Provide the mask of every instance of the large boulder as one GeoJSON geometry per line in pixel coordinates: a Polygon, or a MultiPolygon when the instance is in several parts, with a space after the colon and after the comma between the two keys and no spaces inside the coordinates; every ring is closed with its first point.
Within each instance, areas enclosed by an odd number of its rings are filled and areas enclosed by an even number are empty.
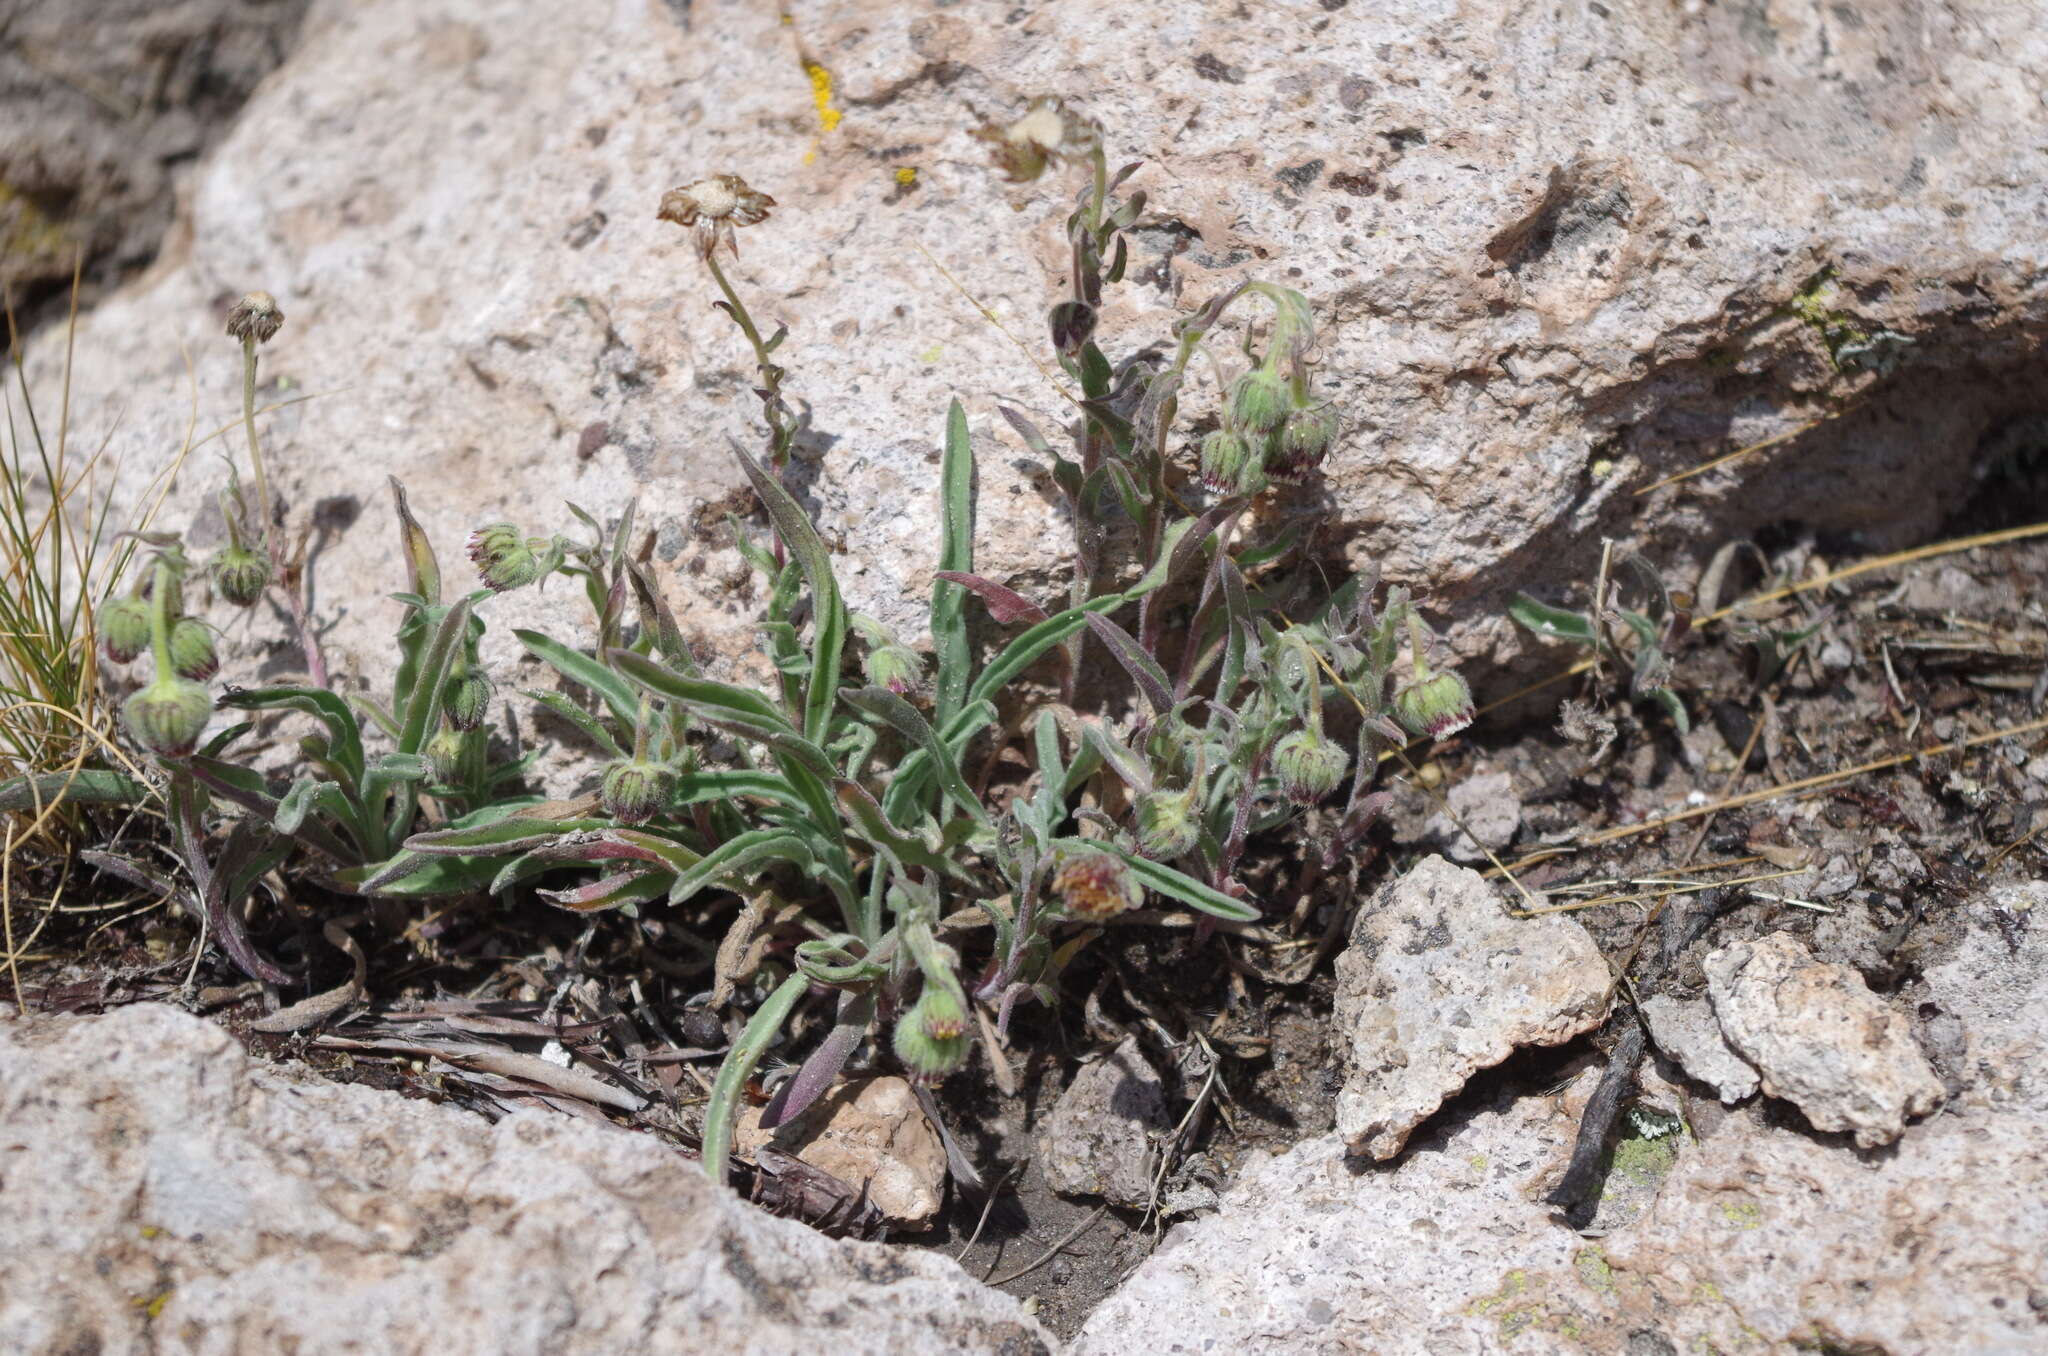
{"type": "Polygon", "coordinates": [[[657,1140],[546,1112],[520,1112],[494,1125],[462,1109],[324,1081],[306,1070],[254,1063],[223,1030],[166,1006],[137,1005],[97,1018],[0,1021],[0,1350],[23,1353],[426,1351],[514,1356],[524,1353],[780,1353],[827,1341],[840,1352],[957,1351],[1024,1356],[1050,1347],[1016,1302],[980,1285],[943,1256],[837,1241],[749,1206],[657,1140]]]}
{"type": "MultiPolygon", "coordinates": [[[[980,548],[987,571],[1036,592],[1062,577],[1069,533],[995,407],[1001,398],[1058,427],[1068,410],[1038,364],[1076,170],[1009,188],[971,133],[1051,91],[1098,117],[1114,160],[1138,160],[1151,203],[1104,333],[1146,343],[1238,278],[1264,277],[1305,291],[1322,323],[1320,390],[1341,402],[1349,427],[1320,492],[1276,499],[1278,514],[1327,509],[1326,546],[1417,586],[1457,616],[1460,649],[1505,660],[1523,644],[1498,613],[1507,589],[1589,575],[1603,533],[1644,539],[1664,561],[1787,520],[1885,545],[1929,531],[1968,494],[1971,458],[2041,402],[2038,346],[2048,312],[2037,138],[2048,31],[2039,2],[1898,0],[1874,6],[1528,6],[1501,0],[1264,6],[831,0],[561,6],[533,0],[328,0],[197,176],[177,242],[147,279],[96,311],[79,336],[72,437],[111,440],[124,505],[172,458],[196,407],[202,435],[233,416],[239,373],[220,315],[242,290],[272,290],[290,319],[268,354],[266,398],[312,395],[266,418],[279,484],[302,514],[324,500],[317,592],[340,661],[383,673],[399,568],[381,502],[385,474],[400,475],[445,554],[487,518],[566,529],[565,497],[607,516],[638,493],[662,574],[692,629],[736,654],[754,643],[721,510],[739,484],[726,442],[760,445],[750,359],[681,232],[654,219],[663,190],[708,172],[737,171],[780,201],[774,217],[744,233],[737,283],[767,323],[787,322],[791,395],[811,412],[800,481],[834,541],[853,605],[915,628],[935,543],[935,452],[947,399],[962,396],[982,455],[980,548]],[[1775,447],[1646,495],[1649,483],[1712,454],[1783,435],[1775,447]]],[[[213,443],[189,460],[161,522],[181,527],[219,486],[213,443]]],[[[561,603],[527,597],[499,614],[523,622],[561,603]]],[[[46,339],[32,367],[48,378],[62,345],[46,339]]]]}

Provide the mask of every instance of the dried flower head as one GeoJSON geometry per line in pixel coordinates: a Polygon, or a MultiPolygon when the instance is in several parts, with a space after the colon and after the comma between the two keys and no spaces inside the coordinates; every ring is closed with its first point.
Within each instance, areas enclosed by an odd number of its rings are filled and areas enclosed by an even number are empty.
{"type": "Polygon", "coordinates": [[[1038,178],[1047,167],[1089,154],[1101,146],[1103,132],[1099,124],[1066,108],[1063,99],[1047,96],[1036,99],[1024,115],[1006,126],[990,124],[976,131],[976,137],[990,144],[992,157],[1011,182],[1027,182],[1038,178]]]}
{"type": "Polygon", "coordinates": [[[226,325],[226,333],[238,341],[259,343],[266,342],[276,334],[285,318],[272,294],[256,290],[243,296],[230,311],[226,325]]]}
{"type": "Polygon", "coordinates": [[[736,256],[735,227],[753,225],[765,220],[777,202],[770,196],[752,189],[740,176],[720,173],[664,193],[657,218],[693,229],[695,242],[700,255],[708,260],[721,242],[736,256]]]}
{"type": "Polygon", "coordinates": [[[1139,907],[1143,903],[1144,890],[1123,860],[1105,851],[1091,849],[1074,853],[1061,864],[1053,876],[1052,890],[1072,916],[1094,920],[1106,919],[1139,907]]]}

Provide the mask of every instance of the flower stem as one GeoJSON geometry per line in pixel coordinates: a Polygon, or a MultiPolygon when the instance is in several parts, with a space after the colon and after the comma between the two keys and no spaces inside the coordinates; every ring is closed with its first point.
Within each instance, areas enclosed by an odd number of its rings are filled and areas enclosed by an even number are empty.
{"type": "Polygon", "coordinates": [[[174,667],[171,655],[169,638],[172,622],[170,615],[170,598],[176,586],[176,571],[167,558],[159,556],[154,570],[150,617],[151,633],[151,652],[156,674],[160,678],[170,675],[174,667]]]}
{"type": "Polygon", "coordinates": [[[242,338],[243,356],[243,416],[250,454],[252,478],[256,486],[260,531],[267,540],[272,526],[272,512],[266,473],[254,420],[254,410],[258,363],[256,338],[251,334],[242,338]]]}

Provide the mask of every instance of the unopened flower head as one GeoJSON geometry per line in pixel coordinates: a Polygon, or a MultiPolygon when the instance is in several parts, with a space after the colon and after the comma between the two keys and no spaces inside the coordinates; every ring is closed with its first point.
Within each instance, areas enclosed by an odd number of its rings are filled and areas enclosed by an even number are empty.
{"type": "Polygon", "coordinates": [[[215,557],[210,567],[215,586],[224,599],[238,607],[251,607],[260,599],[270,580],[271,568],[267,558],[250,547],[232,543],[215,557]]]}
{"type": "Polygon", "coordinates": [[[990,145],[992,157],[1011,182],[1026,182],[1038,178],[1047,167],[1089,154],[1101,146],[1102,130],[1098,122],[1069,110],[1061,98],[1046,96],[1035,100],[1023,116],[1006,125],[989,125],[978,130],[975,135],[990,145]]]}
{"type": "Polygon", "coordinates": [[[1283,737],[1274,748],[1271,757],[1271,767],[1284,795],[1296,805],[1313,805],[1337,789],[1348,769],[1349,757],[1343,748],[1316,731],[1303,729],[1283,737]]]}
{"type": "Polygon", "coordinates": [[[1333,408],[1325,406],[1296,411],[1288,416],[1276,440],[1278,452],[1269,462],[1267,471],[1274,479],[1291,484],[1303,483],[1322,464],[1338,432],[1338,420],[1333,408]]]}
{"type": "Polygon", "coordinates": [[[435,733],[423,750],[433,785],[450,786],[459,784],[462,776],[462,761],[465,745],[464,735],[454,729],[444,728],[435,733]]]}
{"type": "Polygon", "coordinates": [[[1200,830],[1195,815],[1195,789],[1191,787],[1178,791],[1157,790],[1139,798],[1134,808],[1140,849],[1148,856],[1158,860],[1169,861],[1184,855],[1197,844],[1200,830]]]}
{"type": "Polygon", "coordinates": [[[123,705],[123,719],[132,738],[146,749],[166,757],[185,757],[193,752],[210,718],[213,703],[207,689],[197,682],[166,673],[132,695],[123,705]]]}
{"type": "Polygon", "coordinates": [[[1233,384],[1230,395],[1232,425],[1247,436],[1260,438],[1279,430],[1291,410],[1291,397],[1286,381],[1277,371],[1263,367],[1244,374],[1233,384]]]}
{"type": "Polygon", "coordinates": [[[553,570],[561,561],[561,547],[550,539],[526,537],[514,524],[498,522],[473,531],[467,544],[467,552],[483,584],[494,592],[500,593],[526,586],[553,570]]]}
{"type": "Polygon", "coordinates": [[[1461,676],[1454,671],[1441,670],[1418,677],[1398,690],[1394,702],[1395,713],[1402,726],[1415,736],[1442,740],[1469,726],[1476,714],[1469,690],[1461,676]]]}
{"type": "Polygon", "coordinates": [[[276,334],[285,318],[274,297],[267,292],[257,291],[244,295],[229,312],[225,332],[233,338],[246,342],[265,343],[276,334]]]}
{"type": "Polygon", "coordinates": [[[631,825],[644,823],[666,808],[675,786],[675,774],[664,765],[647,761],[626,761],[612,764],[604,773],[601,781],[600,800],[606,812],[619,823],[631,825]]]}
{"type": "Polygon", "coordinates": [[[487,714],[494,689],[488,677],[475,669],[470,670],[448,681],[442,708],[449,722],[457,731],[468,731],[480,728],[487,714]]]}
{"type": "Polygon", "coordinates": [[[696,246],[701,256],[708,260],[721,242],[736,256],[735,227],[753,225],[765,220],[776,203],[773,198],[750,187],[739,175],[720,173],[665,192],[661,200],[657,218],[693,229],[696,246]]]}
{"type": "Polygon", "coordinates": [[[1105,851],[1091,849],[1074,853],[1060,865],[1053,876],[1052,888],[1068,912],[1077,917],[1096,920],[1106,919],[1139,907],[1143,901],[1143,887],[1134,878],[1123,860],[1105,851]]]}
{"type": "Polygon", "coordinates": [[[914,1080],[925,1083],[936,1083],[965,1064],[971,1043],[965,1032],[965,1015],[956,996],[941,988],[928,984],[915,1004],[897,1019],[892,1040],[894,1051],[914,1080]]]}
{"type": "Polygon", "coordinates": [[[150,645],[151,633],[150,605],[141,598],[127,597],[110,602],[98,611],[96,618],[100,636],[107,658],[116,664],[126,664],[138,656],[150,645]]]}
{"type": "Polygon", "coordinates": [[[1244,438],[1226,429],[1219,429],[1207,434],[1201,445],[1200,472],[1203,483],[1211,490],[1220,494],[1238,493],[1248,485],[1255,485],[1260,472],[1259,460],[1244,438]]]}
{"type": "Polygon", "coordinates": [[[213,677],[220,667],[217,649],[211,629],[201,622],[191,618],[182,618],[174,624],[169,635],[169,649],[174,671],[181,677],[202,682],[213,677]]]}

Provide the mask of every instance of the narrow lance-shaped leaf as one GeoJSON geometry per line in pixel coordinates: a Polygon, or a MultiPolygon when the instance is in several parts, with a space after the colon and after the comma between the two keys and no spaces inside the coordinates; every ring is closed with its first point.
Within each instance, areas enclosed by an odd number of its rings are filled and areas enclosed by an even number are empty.
{"type": "Polygon", "coordinates": [[[425,600],[429,606],[442,603],[442,582],[440,568],[428,536],[410,512],[405,488],[395,476],[388,478],[394,498],[400,533],[401,550],[406,561],[409,591],[425,600]]]}
{"type": "Polygon", "coordinates": [[[965,587],[981,596],[991,615],[1000,624],[1012,624],[1020,621],[1034,623],[1045,621],[1049,616],[1042,607],[1020,594],[985,577],[966,572],[941,570],[937,577],[965,587]]]}
{"type": "Polygon", "coordinates": [[[949,407],[941,476],[942,532],[937,575],[932,590],[930,621],[936,654],[935,714],[942,724],[963,704],[970,677],[971,656],[965,616],[965,590],[951,575],[973,571],[974,460],[965,411],[956,398],[949,407]]]}
{"type": "Polygon", "coordinates": [[[825,739],[836,692],[847,621],[826,547],[800,505],[777,480],[761,468],[750,455],[735,446],[734,453],[794,560],[800,567],[811,589],[813,605],[812,668],[805,696],[803,732],[813,743],[825,739]]]}
{"type": "Polygon", "coordinates": [[[718,1070],[706,1108],[702,1132],[701,1162],[709,1179],[722,1185],[727,1177],[733,1132],[742,1088],[811,983],[801,972],[790,975],[758,1009],[718,1070]]]}

